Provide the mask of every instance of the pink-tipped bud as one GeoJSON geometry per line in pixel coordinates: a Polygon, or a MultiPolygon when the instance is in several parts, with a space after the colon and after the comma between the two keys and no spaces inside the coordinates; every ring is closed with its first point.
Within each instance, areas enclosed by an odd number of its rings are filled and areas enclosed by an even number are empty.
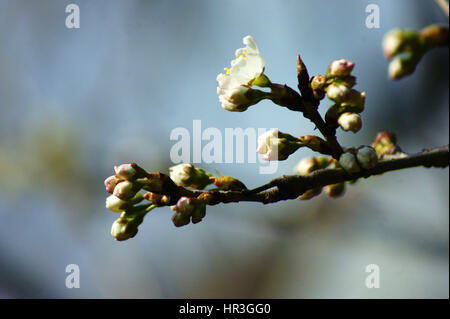
{"type": "Polygon", "coordinates": [[[328,74],[331,76],[341,77],[350,75],[350,74],[354,67],[354,63],[344,59],[338,59],[331,62],[328,68],[328,74]]]}
{"type": "Polygon", "coordinates": [[[129,163],[127,164],[122,164],[118,166],[114,166],[115,173],[118,178],[130,181],[134,181],[136,179],[140,178],[144,178],[148,176],[148,173],[142,168],[135,163],[129,163]]]}
{"type": "Polygon", "coordinates": [[[115,176],[113,175],[104,180],[104,184],[107,192],[111,194],[113,193],[114,189],[118,183],[122,181],[118,178],[115,176]]]}
{"type": "Polygon", "coordinates": [[[187,215],[188,216],[191,214],[195,207],[192,203],[193,199],[191,198],[185,197],[181,197],[178,201],[176,205],[172,207],[172,211],[173,210],[183,215],[187,215]]]}
{"type": "Polygon", "coordinates": [[[116,177],[127,180],[133,180],[137,172],[135,168],[134,167],[135,163],[130,163],[128,164],[122,164],[118,166],[114,166],[115,174],[116,172],[116,177]]]}

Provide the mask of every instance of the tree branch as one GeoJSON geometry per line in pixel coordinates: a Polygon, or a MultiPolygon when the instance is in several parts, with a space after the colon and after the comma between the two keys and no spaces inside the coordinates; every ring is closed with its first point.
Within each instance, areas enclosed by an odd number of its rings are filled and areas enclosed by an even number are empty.
{"type": "Polygon", "coordinates": [[[285,175],[275,179],[266,184],[252,190],[234,191],[216,191],[218,190],[206,191],[191,190],[183,187],[179,187],[168,195],[176,202],[181,196],[196,197],[203,193],[207,192],[211,195],[209,205],[215,205],[221,203],[226,203],[246,201],[251,202],[260,202],[264,204],[272,203],[284,200],[295,199],[307,190],[319,187],[323,187],[329,185],[382,174],[391,171],[421,166],[429,168],[434,167],[444,168],[449,166],[449,145],[429,150],[424,150],[420,153],[409,155],[405,157],[384,160],[380,160],[375,167],[369,170],[364,170],[355,174],[348,174],[343,168],[317,170],[305,176],[295,175],[285,175]]]}

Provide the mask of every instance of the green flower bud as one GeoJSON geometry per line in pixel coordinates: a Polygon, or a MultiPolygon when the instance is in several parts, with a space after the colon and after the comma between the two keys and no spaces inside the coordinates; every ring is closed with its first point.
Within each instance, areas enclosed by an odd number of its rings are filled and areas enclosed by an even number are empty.
{"type": "Polygon", "coordinates": [[[186,225],[190,223],[190,216],[186,216],[180,213],[176,212],[175,212],[172,217],[172,221],[175,226],[177,227],[181,227],[186,225]]]}
{"type": "Polygon", "coordinates": [[[138,226],[142,223],[144,218],[147,213],[156,207],[155,205],[144,205],[138,206],[131,207],[121,214],[121,215],[112,225],[111,230],[111,234],[116,240],[121,241],[129,239],[133,237],[137,234],[138,230],[138,226]]]}
{"type": "Polygon", "coordinates": [[[333,198],[336,198],[342,196],[345,192],[345,183],[339,183],[337,184],[327,185],[325,188],[327,195],[333,198]]]}
{"type": "Polygon", "coordinates": [[[395,29],[387,33],[383,39],[382,45],[384,54],[385,56],[388,60],[400,53],[405,43],[406,35],[404,31],[400,29],[395,29]]]}
{"type": "Polygon", "coordinates": [[[359,163],[363,168],[368,169],[375,167],[378,161],[378,157],[375,151],[372,147],[367,146],[363,146],[357,149],[357,159],[359,163]]]}
{"type": "Polygon", "coordinates": [[[415,56],[409,55],[411,56],[402,57],[398,57],[392,60],[389,64],[388,73],[389,71],[389,77],[392,79],[399,79],[412,73],[413,73],[416,67],[418,60],[415,56]]]}
{"type": "Polygon", "coordinates": [[[360,172],[360,168],[357,162],[355,155],[351,152],[346,152],[341,155],[339,159],[339,163],[344,170],[348,172],[347,173],[351,174],[360,172]]]}
{"type": "Polygon", "coordinates": [[[199,222],[205,217],[206,213],[206,205],[204,204],[202,205],[197,205],[194,211],[192,212],[191,217],[192,223],[195,224],[199,222]]]}
{"type": "Polygon", "coordinates": [[[115,239],[119,241],[123,241],[129,239],[133,237],[137,234],[138,230],[137,225],[134,224],[136,223],[130,223],[124,218],[121,217],[115,221],[112,225],[111,230],[111,234],[115,239]]]}
{"type": "Polygon", "coordinates": [[[377,154],[383,155],[390,154],[394,154],[398,152],[400,152],[400,150],[396,145],[396,138],[395,134],[390,132],[383,131],[379,133],[378,134],[372,146],[375,150],[377,154]]]}

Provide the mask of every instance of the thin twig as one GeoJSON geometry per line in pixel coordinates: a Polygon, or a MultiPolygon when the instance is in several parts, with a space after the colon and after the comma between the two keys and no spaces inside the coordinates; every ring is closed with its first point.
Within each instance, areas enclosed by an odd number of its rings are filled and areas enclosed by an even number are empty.
{"type": "MultiPolygon", "coordinates": [[[[266,184],[252,190],[236,191],[209,191],[211,198],[209,205],[215,205],[221,203],[239,202],[243,201],[254,202],[260,202],[264,204],[277,202],[282,200],[295,199],[307,190],[328,185],[354,180],[358,178],[367,178],[371,176],[378,175],[391,171],[421,166],[428,167],[439,167],[443,168],[449,166],[449,145],[443,147],[427,150],[401,158],[385,160],[380,160],[375,167],[369,170],[365,170],[355,174],[348,174],[343,168],[317,170],[305,176],[293,175],[286,175],[275,179],[266,184]]],[[[164,193],[170,196],[173,200],[177,200],[182,196],[197,197],[205,191],[191,190],[179,186],[173,193],[164,193]]]]}

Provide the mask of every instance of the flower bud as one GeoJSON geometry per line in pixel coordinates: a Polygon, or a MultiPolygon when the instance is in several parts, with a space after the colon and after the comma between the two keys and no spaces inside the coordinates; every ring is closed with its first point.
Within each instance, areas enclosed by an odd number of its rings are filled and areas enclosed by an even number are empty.
{"type": "Polygon", "coordinates": [[[326,90],[327,92],[327,96],[329,99],[339,103],[346,101],[349,97],[351,93],[351,90],[346,86],[342,84],[336,84],[332,83],[334,84],[329,85],[326,90]]]}
{"type": "Polygon", "coordinates": [[[360,168],[357,162],[355,155],[351,152],[346,152],[341,155],[339,159],[339,163],[344,170],[348,172],[347,173],[351,174],[360,172],[360,168]]]}
{"type": "Polygon", "coordinates": [[[288,134],[280,132],[279,130],[271,130],[266,132],[258,137],[258,146],[257,153],[264,154],[263,159],[268,161],[275,160],[284,160],[288,158],[288,156],[295,152],[298,148],[302,146],[298,139],[288,134]]]}
{"type": "Polygon", "coordinates": [[[194,211],[195,207],[193,204],[194,199],[192,198],[184,197],[184,196],[180,198],[175,206],[172,206],[172,210],[184,215],[189,216],[190,216],[193,211],[194,211]]]}
{"type": "Polygon", "coordinates": [[[313,77],[311,81],[311,88],[314,90],[319,89],[323,89],[326,84],[327,76],[323,75],[317,75],[313,77]]]}
{"type": "Polygon", "coordinates": [[[325,188],[325,190],[328,196],[335,198],[342,196],[345,192],[345,184],[344,182],[342,183],[327,185],[325,188]]]}
{"type": "Polygon", "coordinates": [[[367,146],[363,146],[357,150],[357,159],[359,163],[363,168],[368,169],[375,167],[378,161],[378,157],[375,151],[372,147],[367,146]]]}
{"type": "Polygon", "coordinates": [[[354,64],[354,63],[344,59],[339,59],[331,62],[328,68],[328,73],[330,76],[341,77],[350,75],[351,71],[353,70],[354,64]]]}
{"type": "Polygon", "coordinates": [[[172,217],[172,220],[173,224],[177,227],[181,227],[190,223],[190,216],[186,216],[180,213],[176,212],[175,212],[172,217]]]}
{"type": "Polygon", "coordinates": [[[364,109],[366,94],[365,92],[360,92],[356,90],[352,89],[346,101],[342,102],[340,108],[344,111],[350,111],[350,110],[356,113],[361,113],[364,109]]]}
{"type": "Polygon", "coordinates": [[[208,178],[213,175],[209,173],[200,168],[196,168],[191,164],[179,164],[174,166],[169,169],[170,173],[170,177],[174,183],[180,186],[193,188],[198,189],[202,189],[213,182],[208,178]]]}
{"type": "Polygon", "coordinates": [[[123,200],[127,200],[130,199],[135,196],[137,192],[141,189],[141,187],[138,183],[134,183],[126,180],[119,183],[118,183],[114,189],[113,194],[117,197],[123,200]]]}
{"type": "Polygon", "coordinates": [[[219,189],[227,191],[237,191],[246,190],[247,188],[244,183],[243,183],[237,179],[230,176],[219,176],[217,177],[210,177],[210,180],[213,181],[214,185],[218,187],[219,189]]]}
{"type": "Polygon", "coordinates": [[[115,221],[112,225],[111,230],[111,234],[115,239],[119,241],[123,241],[129,239],[133,237],[137,234],[138,230],[137,226],[135,223],[131,223],[125,218],[120,217],[120,218],[115,221]]]}
{"type": "Polygon", "coordinates": [[[346,112],[341,115],[338,119],[338,123],[341,128],[345,131],[353,131],[354,133],[358,132],[361,128],[362,127],[362,123],[361,119],[359,115],[355,113],[346,112]]]}
{"type": "Polygon", "coordinates": [[[384,38],[382,44],[383,51],[385,56],[388,60],[395,56],[396,55],[401,52],[402,48],[405,38],[405,34],[403,30],[399,29],[395,29],[387,33],[384,38]]]}
{"type": "Polygon", "coordinates": [[[192,223],[195,224],[199,222],[205,217],[206,213],[206,205],[204,204],[199,204],[199,206],[198,204],[193,212],[192,211],[191,217],[192,223]]]}
{"type": "Polygon", "coordinates": [[[114,175],[111,175],[113,176],[109,176],[106,180],[105,178],[104,184],[108,193],[113,194],[114,189],[116,186],[121,180],[114,175]]]}
{"type": "Polygon", "coordinates": [[[317,162],[315,157],[309,157],[301,160],[294,169],[295,173],[302,176],[307,175],[313,171],[314,171],[317,165],[317,162]]]}
{"type": "Polygon", "coordinates": [[[309,157],[301,160],[294,169],[295,170],[293,171],[302,176],[307,175],[312,172],[316,170],[326,168],[330,163],[328,159],[324,157],[309,157]]]}
{"type": "Polygon", "coordinates": [[[412,56],[408,56],[410,57],[398,57],[392,60],[389,64],[388,70],[389,76],[392,79],[399,79],[412,73],[413,73],[416,67],[416,63],[419,62],[412,56]]]}
{"type": "Polygon", "coordinates": [[[308,200],[321,194],[323,188],[319,187],[317,188],[310,189],[306,191],[301,195],[298,198],[298,199],[303,200],[308,200]]]}
{"type": "Polygon", "coordinates": [[[388,144],[393,145],[394,145],[397,143],[397,139],[395,134],[391,132],[386,131],[382,131],[377,134],[375,141],[375,143],[380,143],[388,145],[388,144]]]}
{"type": "Polygon", "coordinates": [[[117,178],[126,180],[131,181],[132,181],[138,178],[142,178],[146,176],[147,174],[145,170],[140,167],[135,163],[131,163],[127,164],[122,164],[118,166],[114,166],[115,173],[117,178]]]}
{"type": "Polygon", "coordinates": [[[122,200],[114,195],[111,195],[106,198],[106,208],[107,208],[112,211],[120,213],[121,212],[125,211],[125,209],[129,207],[129,203],[125,202],[127,201],[122,200]]]}
{"type": "Polygon", "coordinates": [[[204,217],[206,213],[206,205],[204,201],[195,198],[181,197],[178,201],[176,205],[170,208],[175,212],[171,219],[176,227],[180,227],[189,224],[191,217],[194,224],[200,222],[204,217]]]}
{"type": "Polygon", "coordinates": [[[395,154],[395,153],[400,151],[400,150],[396,145],[396,138],[395,134],[390,132],[384,131],[380,132],[379,132],[372,146],[375,150],[377,154],[385,155],[388,154],[395,154]]]}

